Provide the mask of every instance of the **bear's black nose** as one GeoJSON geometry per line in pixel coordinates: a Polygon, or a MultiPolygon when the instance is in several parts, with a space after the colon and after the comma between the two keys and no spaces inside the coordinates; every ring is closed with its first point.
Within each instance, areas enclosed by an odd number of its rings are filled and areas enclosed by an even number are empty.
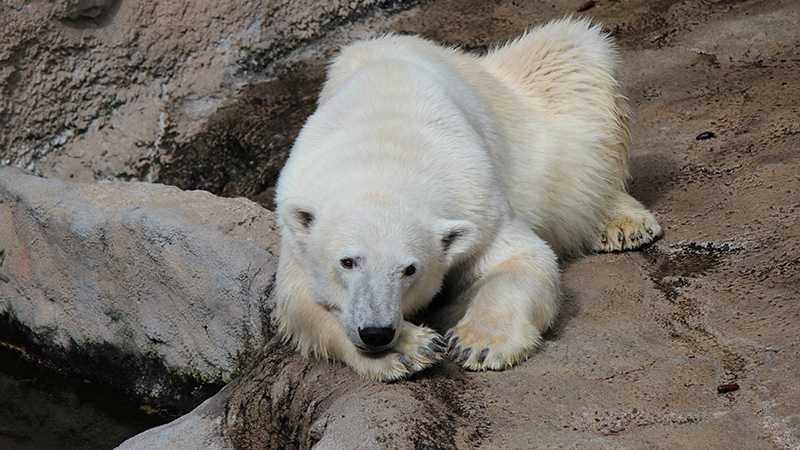
{"type": "Polygon", "coordinates": [[[383,347],[390,344],[394,338],[395,333],[395,329],[391,327],[367,327],[358,329],[359,336],[364,344],[368,346],[368,347],[377,348],[383,347]]]}

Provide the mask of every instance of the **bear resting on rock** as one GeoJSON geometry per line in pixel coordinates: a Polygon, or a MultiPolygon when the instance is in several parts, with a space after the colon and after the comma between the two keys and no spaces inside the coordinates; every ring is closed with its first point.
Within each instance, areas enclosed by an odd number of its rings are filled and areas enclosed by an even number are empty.
{"type": "Polygon", "coordinates": [[[365,377],[388,381],[407,377],[448,356],[470,370],[501,370],[519,363],[533,351],[558,312],[560,272],[556,256],[635,249],[656,239],[662,232],[654,216],[626,192],[625,181],[628,175],[629,109],[615,78],[616,51],[609,37],[589,21],[566,19],[544,25],[480,57],[415,37],[390,35],[346,46],[330,65],[317,109],[302,129],[279,179],[276,200],[282,243],[277,280],[275,316],[281,333],[305,355],[342,361],[365,377]],[[410,323],[406,318],[424,308],[444,288],[462,313],[444,336],[430,328],[410,323]]]}

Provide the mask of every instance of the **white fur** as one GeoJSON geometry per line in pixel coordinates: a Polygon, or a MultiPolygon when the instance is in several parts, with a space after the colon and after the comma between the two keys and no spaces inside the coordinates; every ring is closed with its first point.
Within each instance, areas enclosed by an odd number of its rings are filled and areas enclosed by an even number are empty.
{"type": "Polygon", "coordinates": [[[276,316],[283,334],[294,341],[302,353],[342,360],[364,376],[385,380],[402,378],[433,363],[441,357],[441,343],[435,331],[405,322],[404,317],[426,306],[447,280],[465,314],[447,336],[451,356],[469,369],[503,369],[527,357],[557,314],[559,275],[556,254],[573,255],[589,250],[636,249],[662,233],[653,216],[625,192],[629,135],[627,105],[614,77],[615,49],[607,36],[585,20],[560,20],[536,29],[480,58],[415,37],[391,35],[350,45],[331,64],[316,112],[306,121],[278,183],[277,202],[282,234],[276,316]],[[390,352],[368,356],[357,349],[359,326],[394,326],[398,330],[390,352]],[[339,260],[353,255],[360,263],[353,269],[342,269],[339,260]],[[419,269],[412,278],[401,274],[410,263],[419,269]]]}

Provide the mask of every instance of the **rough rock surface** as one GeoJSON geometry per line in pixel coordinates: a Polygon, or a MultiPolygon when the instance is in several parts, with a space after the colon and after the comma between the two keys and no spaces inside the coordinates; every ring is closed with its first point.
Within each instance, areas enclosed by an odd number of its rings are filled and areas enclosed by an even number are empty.
{"type": "Polygon", "coordinates": [[[207,119],[242,87],[255,80],[270,80],[273,76],[270,66],[280,57],[317,38],[331,28],[371,12],[379,14],[414,2],[390,0],[350,0],[318,1],[258,0],[241,2],[199,1],[169,1],[75,0],[39,1],[10,0],[0,4],[0,160],[41,174],[85,180],[119,177],[157,179],[159,162],[168,162],[173,151],[202,130],[207,119]]]}
{"type": "Polygon", "coordinates": [[[3,343],[20,347],[29,356],[109,385],[153,405],[177,409],[194,405],[229,379],[263,343],[263,302],[275,272],[275,235],[272,214],[247,199],[222,199],[205,192],[184,192],[172,187],[142,183],[102,182],[94,184],[68,183],[31,176],[17,169],[0,167],[0,273],[0,312],[3,343]]]}
{"type": "Polygon", "coordinates": [[[120,447],[130,450],[149,450],[156,449],[165,450],[182,448],[189,449],[222,450],[228,447],[223,437],[222,418],[218,412],[220,408],[224,408],[224,403],[227,399],[228,386],[214,396],[207,400],[189,413],[167,424],[152,428],[124,442],[120,447]]]}

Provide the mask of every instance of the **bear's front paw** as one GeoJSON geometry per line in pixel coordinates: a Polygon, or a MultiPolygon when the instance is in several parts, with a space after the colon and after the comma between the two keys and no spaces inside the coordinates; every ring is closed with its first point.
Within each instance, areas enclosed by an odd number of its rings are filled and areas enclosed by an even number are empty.
{"type": "Polygon", "coordinates": [[[663,230],[650,212],[644,209],[630,211],[611,220],[597,238],[592,249],[597,252],[611,252],[638,249],[655,241],[663,234],[663,230]]]}
{"type": "Polygon", "coordinates": [[[457,325],[446,333],[445,338],[448,344],[447,357],[469,370],[502,370],[512,367],[527,358],[540,342],[540,331],[531,323],[514,323],[515,319],[509,317],[507,321],[503,322],[494,317],[476,317],[468,313],[457,325]]]}
{"type": "Polygon", "coordinates": [[[370,379],[381,381],[393,381],[406,378],[433,365],[442,359],[447,346],[443,337],[430,328],[414,325],[408,322],[404,322],[398,342],[391,350],[378,354],[356,353],[348,363],[357,372],[370,379]]]}

